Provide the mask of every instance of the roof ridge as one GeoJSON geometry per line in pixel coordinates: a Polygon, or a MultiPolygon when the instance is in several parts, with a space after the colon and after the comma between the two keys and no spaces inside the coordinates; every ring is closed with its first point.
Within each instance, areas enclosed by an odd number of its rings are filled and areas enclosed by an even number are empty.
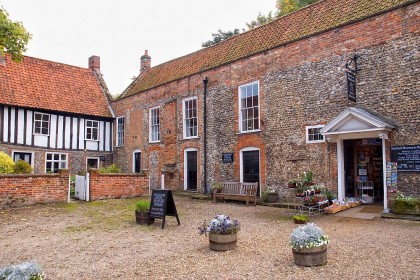
{"type": "Polygon", "coordinates": [[[46,62],[51,63],[57,64],[69,67],[76,68],[84,70],[93,71],[93,70],[88,67],[87,68],[79,66],[67,64],[68,63],[58,62],[54,61],[40,58],[26,55],[23,56],[23,61],[26,58],[32,59],[34,60],[46,62]]]}

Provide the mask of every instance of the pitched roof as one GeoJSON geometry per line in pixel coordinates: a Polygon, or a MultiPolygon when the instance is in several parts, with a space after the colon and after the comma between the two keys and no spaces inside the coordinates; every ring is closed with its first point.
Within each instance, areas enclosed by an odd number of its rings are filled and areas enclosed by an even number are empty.
{"type": "Polygon", "coordinates": [[[161,85],[233,62],[283,45],[301,39],[345,25],[405,5],[416,2],[418,0],[326,0],[317,2],[298,11],[282,17],[267,24],[243,33],[210,47],[195,52],[148,69],[137,77],[123,93],[120,98],[139,93],[161,85]]]}
{"type": "Polygon", "coordinates": [[[103,83],[99,74],[92,70],[26,56],[21,63],[11,62],[10,55],[5,55],[5,65],[0,64],[0,104],[30,108],[47,110],[103,117],[112,117],[108,102],[102,89],[107,87],[101,83],[103,83]]]}

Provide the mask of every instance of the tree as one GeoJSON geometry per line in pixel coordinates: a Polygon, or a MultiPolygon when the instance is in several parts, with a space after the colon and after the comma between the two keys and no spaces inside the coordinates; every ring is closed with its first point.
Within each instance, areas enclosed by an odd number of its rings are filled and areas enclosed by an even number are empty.
{"type": "Polygon", "coordinates": [[[30,33],[28,33],[21,22],[13,22],[8,18],[9,14],[2,8],[0,8],[0,55],[4,55],[4,51],[10,54],[13,61],[19,62],[23,59],[23,54],[27,49],[27,45],[32,36],[30,33]]]}
{"type": "MultiPolygon", "coordinates": [[[[256,20],[251,21],[250,23],[246,23],[249,31],[254,28],[268,23],[282,16],[287,14],[298,10],[310,4],[311,4],[316,2],[320,0],[276,0],[276,6],[277,10],[273,13],[271,10],[267,16],[266,16],[259,13],[256,20]]],[[[234,31],[230,31],[224,32],[218,29],[218,33],[212,33],[213,39],[214,40],[210,40],[204,43],[202,43],[202,47],[208,47],[218,43],[240,33],[240,29],[234,29],[234,31]]]]}

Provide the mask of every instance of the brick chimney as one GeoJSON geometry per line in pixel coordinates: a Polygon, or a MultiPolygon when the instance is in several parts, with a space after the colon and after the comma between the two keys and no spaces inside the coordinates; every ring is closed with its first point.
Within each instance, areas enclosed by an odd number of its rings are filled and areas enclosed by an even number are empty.
{"type": "Polygon", "coordinates": [[[151,67],[151,58],[148,54],[148,50],[145,50],[145,54],[140,58],[140,73],[144,72],[145,71],[151,67]]]}
{"type": "Polygon", "coordinates": [[[89,59],[89,68],[97,72],[100,72],[100,57],[98,56],[91,56],[89,59]]]}

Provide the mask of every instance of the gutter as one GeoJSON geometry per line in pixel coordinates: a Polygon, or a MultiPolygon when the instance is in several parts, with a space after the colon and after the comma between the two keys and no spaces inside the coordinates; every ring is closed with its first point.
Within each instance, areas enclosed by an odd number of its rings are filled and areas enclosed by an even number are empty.
{"type": "Polygon", "coordinates": [[[207,89],[208,79],[207,77],[203,80],[204,88],[204,93],[203,91],[204,99],[203,109],[204,113],[204,124],[203,122],[204,128],[204,144],[203,142],[204,148],[203,156],[204,160],[204,186],[203,191],[205,194],[209,193],[208,187],[207,184],[207,110],[206,101],[207,89]]]}

